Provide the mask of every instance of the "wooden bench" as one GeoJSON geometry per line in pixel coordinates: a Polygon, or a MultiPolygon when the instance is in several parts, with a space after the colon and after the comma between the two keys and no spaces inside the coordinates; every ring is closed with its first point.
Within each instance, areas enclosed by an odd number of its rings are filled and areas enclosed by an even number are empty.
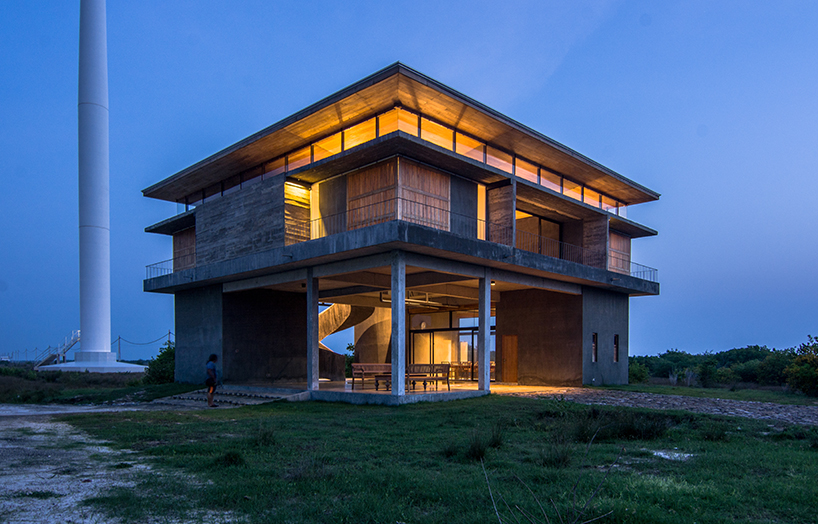
{"type": "MultiPolygon", "coordinates": [[[[444,380],[450,392],[449,376],[450,372],[450,364],[408,364],[406,370],[406,380],[413,390],[418,382],[422,382],[425,391],[428,385],[433,382],[438,390],[438,383],[444,380]]],[[[360,389],[364,388],[365,380],[370,379],[374,380],[375,390],[379,390],[380,381],[385,382],[386,390],[391,387],[391,364],[371,363],[352,363],[352,390],[354,390],[356,378],[360,380],[360,389]]]]}
{"type": "Polygon", "coordinates": [[[379,388],[379,382],[383,380],[387,382],[391,381],[391,364],[377,363],[352,363],[352,390],[354,390],[356,378],[360,380],[360,388],[364,389],[365,380],[370,379],[374,380],[376,392],[379,388]]]}
{"type": "Polygon", "coordinates": [[[450,385],[449,378],[451,365],[447,363],[445,364],[409,364],[407,367],[407,382],[411,384],[411,388],[414,389],[417,382],[422,382],[425,390],[427,389],[427,384],[434,382],[436,391],[438,388],[438,382],[445,381],[448,391],[450,391],[450,385]]]}

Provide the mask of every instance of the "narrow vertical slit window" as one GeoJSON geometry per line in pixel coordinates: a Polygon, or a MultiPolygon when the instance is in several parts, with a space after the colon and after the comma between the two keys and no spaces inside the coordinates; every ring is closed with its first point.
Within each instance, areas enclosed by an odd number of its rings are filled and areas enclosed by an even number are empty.
{"type": "Polygon", "coordinates": [[[619,362],[619,335],[615,333],[614,338],[614,346],[613,361],[615,362],[619,362]]]}
{"type": "Polygon", "coordinates": [[[597,362],[598,360],[598,334],[593,332],[592,337],[592,362],[597,362]]]}

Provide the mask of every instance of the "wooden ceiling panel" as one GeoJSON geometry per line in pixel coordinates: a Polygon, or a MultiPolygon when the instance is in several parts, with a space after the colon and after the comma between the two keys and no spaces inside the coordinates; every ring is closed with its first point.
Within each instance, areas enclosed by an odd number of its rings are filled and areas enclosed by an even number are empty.
{"type": "Polygon", "coordinates": [[[299,112],[144,190],[146,196],[172,201],[291,151],[397,105],[420,112],[442,123],[524,157],[597,190],[608,194],[629,204],[655,200],[658,195],[560,144],[401,64],[397,63],[299,112]]]}

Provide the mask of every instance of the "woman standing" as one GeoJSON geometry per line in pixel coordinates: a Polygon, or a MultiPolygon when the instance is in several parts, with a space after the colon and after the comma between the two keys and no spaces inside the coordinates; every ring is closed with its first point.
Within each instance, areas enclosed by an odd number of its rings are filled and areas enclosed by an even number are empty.
{"type": "Polygon", "coordinates": [[[206,367],[207,379],[206,379],[208,407],[218,407],[214,402],[214,397],[217,381],[216,363],[218,359],[217,354],[211,354],[207,362],[206,367]]]}

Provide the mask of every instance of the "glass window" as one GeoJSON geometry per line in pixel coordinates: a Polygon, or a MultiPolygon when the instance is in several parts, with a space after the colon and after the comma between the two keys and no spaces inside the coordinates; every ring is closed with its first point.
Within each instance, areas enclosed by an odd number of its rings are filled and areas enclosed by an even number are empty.
{"type": "Polygon", "coordinates": [[[359,145],[372,140],[376,137],[376,122],[375,117],[349,128],[344,131],[344,150],[348,150],[359,145]]]}
{"type": "Polygon", "coordinates": [[[337,133],[333,135],[315,143],[313,146],[313,161],[318,161],[341,152],[341,133],[337,133]]]}
{"type": "Polygon", "coordinates": [[[398,129],[403,132],[405,132],[414,136],[418,136],[418,116],[412,112],[402,109],[398,109],[398,129]]]}
{"type": "Polygon", "coordinates": [[[421,118],[421,138],[434,144],[449,150],[452,150],[453,146],[453,130],[424,118],[421,118]]]}
{"type": "Polygon", "coordinates": [[[616,200],[605,195],[602,195],[602,209],[608,212],[616,214],[616,211],[617,204],[616,200]]]}
{"type": "MultiPolygon", "coordinates": [[[[286,168],[286,157],[281,157],[272,161],[271,161],[264,165],[264,178],[269,178],[285,172],[286,168]]],[[[250,176],[253,176],[249,174],[245,174],[245,183],[250,176]]]]}
{"type": "Polygon", "coordinates": [[[508,173],[512,173],[512,156],[504,152],[487,145],[487,164],[508,173]]]}
{"type": "Polygon", "coordinates": [[[536,184],[538,181],[537,166],[519,158],[515,158],[515,175],[521,178],[532,182],[536,184]]]}
{"type": "Polygon", "coordinates": [[[459,133],[455,133],[456,145],[456,152],[460,154],[481,162],[485,161],[483,152],[485,145],[481,142],[459,133]]]}
{"type": "Polygon", "coordinates": [[[379,136],[383,136],[398,130],[398,109],[394,109],[379,116],[378,121],[379,136]]]}
{"type": "Polygon", "coordinates": [[[540,169],[540,185],[541,185],[558,193],[561,193],[561,176],[553,173],[544,169],[540,169]]]}
{"type": "Polygon", "coordinates": [[[563,179],[563,194],[577,200],[582,201],[582,185],[578,184],[567,179],[563,179]]]}
{"type": "Polygon", "coordinates": [[[614,338],[614,348],[613,361],[615,362],[619,362],[619,335],[615,333],[614,338]]]}
{"type": "Polygon", "coordinates": [[[289,172],[307,165],[311,163],[311,150],[310,146],[306,147],[289,154],[287,157],[287,171],[289,172]]]}
{"type": "Polygon", "coordinates": [[[585,203],[598,208],[600,207],[600,194],[597,192],[586,187],[584,190],[584,196],[583,198],[585,203]]]}

